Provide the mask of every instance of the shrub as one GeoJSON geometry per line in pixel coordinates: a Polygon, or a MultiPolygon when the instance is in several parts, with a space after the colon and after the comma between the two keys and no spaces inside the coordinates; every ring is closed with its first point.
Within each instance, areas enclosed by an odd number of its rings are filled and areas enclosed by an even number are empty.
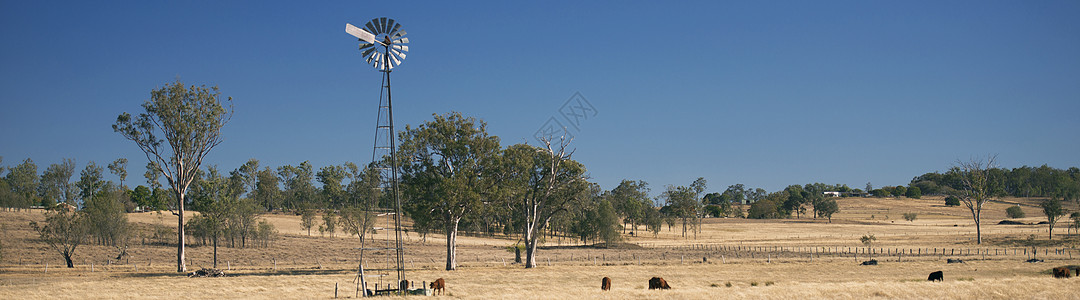
{"type": "Polygon", "coordinates": [[[960,205],[960,201],[958,197],[950,195],[945,198],[945,205],[948,206],[958,206],[960,205]]]}
{"type": "Polygon", "coordinates": [[[904,213],[903,216],[904,219],[910,222],[914,221],[917,217],[917,213],[910,212],[908,213],[904,213]]]}
{"type": "Polygon", "coordinates": [[[725,287],[731,287],[733,286],[731,282],[726,282],[725,285],[725,287]]]}
{"type": "Polygon", "coordinates": [[[1016,205],[1018,206],[1012,206],[1006,209],[1006,213],[1009,218],[1024,218],[1025,214],[1020,206],[1016,205]]]}

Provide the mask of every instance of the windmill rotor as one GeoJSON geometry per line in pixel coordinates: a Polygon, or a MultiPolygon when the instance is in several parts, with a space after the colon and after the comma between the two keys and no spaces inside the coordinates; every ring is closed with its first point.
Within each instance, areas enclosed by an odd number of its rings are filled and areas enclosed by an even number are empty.
{"type": "Polygon", "coordinates": [[[409,39],[405,37],[406,31],[401,29],[402,25],[389,18],[381,17],[372,19],[361,28],[350,24],[346,24],[346,32],[358,38],[361,42],[359,49],[365,61],[380,71],[388,71],[401,64],[407,55],[409,39]]]}

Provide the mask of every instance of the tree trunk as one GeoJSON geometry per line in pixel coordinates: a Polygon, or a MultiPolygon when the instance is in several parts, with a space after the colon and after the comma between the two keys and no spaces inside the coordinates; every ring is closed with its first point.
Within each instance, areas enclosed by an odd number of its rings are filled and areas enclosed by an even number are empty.
{"type": "Polygon", "coordinates": [[[525,230],[524,234],[523,239],[525,243],[526,253],[525,268],[534,268],[536,265],[535,252],[537,244],[538,236],[538,231],[535,222],[528,222],[525,225],[525,230]]]}
{"type": "Polygon", "coordinates": [[[458,231],[458,226],[460,219],[452,220],[447,226],[447,249],[446,270],[456,270],[456,239],[458,231]]]}
{"type": "Polygon", "coordinates": [[[63,255],[66,261],[67,267],[70,268],[74,268],[73,264],[72,255],[69,253],[67,253],[63,255]]]}
{"type": "Polygon", "coordinates": [[[185,256],[185,241],[184,218],[184,195],[177,191],[178,209],[178,244],[177,261],[178,265],[177,270],[181,273],[186,273],[185,256]]]}
{"type": "Polygon", "coordinates": [[[218,242],[218,237],[214,235],[213,240],[213,268],[217,270],[217,264],[218,260],[217,258],[218,242]]]}

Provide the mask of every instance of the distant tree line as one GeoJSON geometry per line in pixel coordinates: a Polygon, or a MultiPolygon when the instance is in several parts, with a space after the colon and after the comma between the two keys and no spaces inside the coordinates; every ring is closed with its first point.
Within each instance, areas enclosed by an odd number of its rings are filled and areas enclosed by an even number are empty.
{"type": "MultiPolygon", "coordinates": [[[[990,178],[988,186],[992,195],[999,196],[1026,197],[1050,197],[1066,201],[1080,201],[1080,168],[1072,167],[1063,170],[1044,165],[1039,167],[1024,166],[1012,169],[1000,168],[993,168],[989,170],[990,178]]],[[[961,173],[951,169],[949,172],[941,173],[936,172],[923,174],[912,179],[908,187],[918,187],[923,194],[934,195],[954,195],[962,186],[961,173]]]]}

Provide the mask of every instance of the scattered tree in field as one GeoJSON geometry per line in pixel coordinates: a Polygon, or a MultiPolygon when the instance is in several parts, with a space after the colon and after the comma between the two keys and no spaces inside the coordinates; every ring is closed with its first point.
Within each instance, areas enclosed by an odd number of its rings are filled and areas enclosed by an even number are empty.
{"type": "Polygon", "coordinates": [[[374,214],[363,208],[356,206],[349,206],[341,210],[338,220],[344,232],[358,237],[361,243],[361,248],[363,248],[365,240],[366,234],[374,225],[376,219],[374,214]]]}
{"type": "MultiPolygon", "coordinates": [[[[584,165],[572,160],[572,151],[566,150],[571,141],[561,141],[553,147],[552,141],[542,140],[545,145],[541,148],[523,144],[513,145],[502,151],[501,161],[499,169],[500,185],[510,199],[509,207],[518,207],[522,222],[522,232],[526,250],[525,268],[534,268],[536,264],[536,252],[542,234],[553,218],[569,209],[573,206],[592,197],[590,184],[586,181],[584,165]]],[[[615,230],[612,224],[595,222],[611,221],[607,219],[590,221],[589,230],[579,230],[579,232],[596,232],[602,234],[612,234],[604,230],[615,230]]],[[[609,202],[608,207],[611,211],[595,211],[596,214],[614,212],[609,202]]],[[[615,216],[614,227],[619,223],[615,216]]]]}
{"type": "Polygon", "coordinates": [[[917,218],[917,213],[912,212],[908,212],[903,214],[903,218],[907,221],[912,222],[917,218]]]}
{"type": "Polygon", "coordinates": [[[127,251],[134,234],[134,230],[127,217],[125,205],[127,194],[110,181],[94,196],[84,202],[85,207],[84,211],[89,231],[99,245],[113,246],[117,251],[117,261],[127,255],[127,251]]]}
{"type": "Polygon", "coordinates": [[[824,217],[828,219],[831,224],[831,216],[839,211],[839,207],[835,199],[827,198],[814,203],[816,214],[820,217],[824,217]]]}
{"type": "Polygon", "coordinates": [[[628,223],[632,232],[637,230],[637,225],[644,224],[645,213],[647,209],[653,209],[652,202],[648,195],[649,191],[648,184],[644,181],[622,180],[619,185],[610,191],[607,196],[616,211],[623,219],[624,225],[628,223]]]}
{"type": "Polygon", "coordinates": [[[320,234],[329,234],[330,237],[334,237],[337,227],[338,221],[336,213],[332,210],[328,210],[324,212],[323,218],[323,224],[319,228],[320,234]]]}
{"type": "Polygon", "coordinates": [[[989,156],[985,162],[980,160],[973,159],[967,162],[958,161],[956,166],[951,169],[950,172],[957,175],[962,183],[957,195],[960,201],[968,208],[972,215],[973,220],[976,226],[977,240],[977,244],[981,244],[982,240],[981,231],[981,212],[984,204],[991,200],[993,196],[991,185],[994,179],[991,171],[995,165],[996,156],[989,156]]]}
{"type": "Polygon", "coordinates": [[[39,233],[40,239],[62,255],[66,262],[68,268],[74,268],[72,258],[78,246],[82,245],[86,241],[88,233],[88,227],[84,213],[78,212],[72,212],[65,210],[59,210],[46,213],[46,219],[44,224],[39,224],[35,222],[30,222],[30,226],[39,233]]]}
{"type": "Polygon", "coordinates": [[[445,115],[433,115],[434,119],[416,127],[407,126],[400,136],[401,143],[397,157],[401,163],[401,192],[408,201],[404,201],[403,209],[416,218],[443,226],[447,239],[447,251],[446,270],[456,270],[456,240],[461,220],[478,209],[497,183],[499,171],[495,162],[500,150],[498,137],[488,135],[485,122],[455,112],[445,115]]]}
{"type": "Polygon", "coordinates": [[[700,223],[700,218],[702,211],[701,195],[706,188],[706,179],[698,177],[689,187],[685,186],[668,186],[666,191],[660,197],[665,200],[666,206],[670,208],[671,216],[680,219],[682,224],[682,236],[686,239],[688,229],[694,233],[696,238],[700,223]]]}
{"type": "Polygon", "coordinates": [[[598,218],[597,222],[599,226],[599,238],[608,244],[612,244],[618,242],[621,238],[619,230],[619,223],[618,216],[615,212],[611,204],[606,200],[601,200],[597,208],[598,214],[598,218]]]}
{"type": "Polygon", "coordinates": [[[1056,223],[1060,218],[1066,214],[1065,210],[1062,206],[1060,201],[1051,197],[1050,199],[1044,200],[1040,205],[1043,210],[1045,216],[1046,216],[1049,227],[1048,234],[1049,232],[1049,240],[1052,240],[1053,235],[1052,234],[1054,227],[1056,223]]]}
{"type": "Polygon", "coordinates": [[[1006,213],[1009,219],[1010,218],[1024,218],[1025,214],[1021,207],[1018,205],[1014,206],[1012,206],[1006,209],[1006,213]]]}
{"type": "Polygon", "coordinates": [[[310,232],[312,227],[314,227],[316,214],[314,209],[301,209],[301,229],[306,230],[309,236],[312,234],[310,232]]]}
{"type": "Polygon", "coordinates": [[[877,240],[875,236],[872,234],[869,234],[865,235],[860,238],[860,242],[866,246],[871,260],[873,259],[872,255],[873,253],[872,248],[872,244],[877,240]]]}
{"type": "Polygon", "coordinates": [[[185,220],[185,196],[196,174],[209,151],[222,142],[221,129],[232,117],[231,97],[223,102],[219,100],[220,93],[217,87],[195,86],[188,87],[179,81],[151,91],[151,98],[142,105],[145,111],[136,118],[126,112],[118,116],[113,129],[136,144],[167,180],[175,196],[176,210],[173,214],[178,215],[177,272],[186,272],[185,253],[185,235],[183,227],[185,220]]]}

